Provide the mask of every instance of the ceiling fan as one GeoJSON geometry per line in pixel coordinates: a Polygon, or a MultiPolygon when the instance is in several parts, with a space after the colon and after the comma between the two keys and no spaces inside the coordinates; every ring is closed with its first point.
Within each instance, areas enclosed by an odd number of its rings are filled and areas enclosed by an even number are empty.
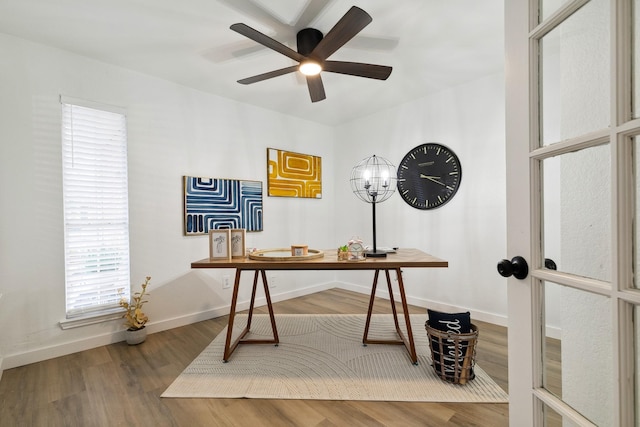
{"type": "Polygon", "coordinates": [[[257,42],[298,62],[299,64],[246,78],[237,81],[242,84],[250,84],[297,71],[305,75],[312,103],[317,102],[326,98],[320,72],[324,71],[382,80],[386,80],[391,73],[393,67],[371,64],[327,60],[330,56],[350,40],[372,21],[372,17],[359,7],[353,6],[334,26],[325,36],[319,30],[312,28],[306,28],[297,32],[297,51],[242,23],[231,24],[231,29],[257,42]]]}

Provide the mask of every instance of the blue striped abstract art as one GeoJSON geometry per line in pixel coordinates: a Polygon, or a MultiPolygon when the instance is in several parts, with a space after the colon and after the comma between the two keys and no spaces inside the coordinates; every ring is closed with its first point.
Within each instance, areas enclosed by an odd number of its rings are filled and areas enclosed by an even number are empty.
{"type": "Polygon", "coordinates": [[[184,228],[185,235],[199,235],[208,234],[210,229],[234,229],[243,228],[249,231],[263,231],[263,217],[262,182],[258,181],[236,180],[196,177],[184,176],[184,205],[185,209],[184,228]]]}

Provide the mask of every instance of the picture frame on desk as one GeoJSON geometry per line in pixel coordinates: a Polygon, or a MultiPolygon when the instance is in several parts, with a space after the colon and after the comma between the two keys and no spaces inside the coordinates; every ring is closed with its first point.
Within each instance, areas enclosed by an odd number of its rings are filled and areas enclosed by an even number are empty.
{"type": "Polygon", "coordinates": [[[209,256],[210,260],[231,260],[231,233],[230,229],[209,229],[209,256]]]}
{"type": "Polygon", "coordinates": [[[231,229],[230,232],[231,257],[235,259],[238,258],[244,258],[246,255],[246,229],[231,229]]]}

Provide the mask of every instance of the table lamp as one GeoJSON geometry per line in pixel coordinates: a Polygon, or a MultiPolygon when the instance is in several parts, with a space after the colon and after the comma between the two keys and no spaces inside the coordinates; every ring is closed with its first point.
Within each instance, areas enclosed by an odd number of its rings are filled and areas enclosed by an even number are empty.
{"type": "Polygon", "coordinates": [[[373,228],[373,249],[364,254],[368,257],[387,257],[386,251],[378,251],[376,241],[376,204],[387,200],[395,191],[397,179],[397,172],[395,166],[384,158],[374,155],[361,161],[352,169],[350,181],[353,192],[360,199],[372,205],[373,228]]]}

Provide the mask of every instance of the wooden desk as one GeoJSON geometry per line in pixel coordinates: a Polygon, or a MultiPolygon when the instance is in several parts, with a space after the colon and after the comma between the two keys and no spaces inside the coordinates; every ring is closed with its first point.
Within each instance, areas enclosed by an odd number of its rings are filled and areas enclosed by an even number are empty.
{"type": "Polygon", "coordinates": [[[324,257],[307,260],[293,260],[281,261],[252,259],[248,258],[228,260],[213,260],[205,259],[191,263],[191,268],[232,268],[236,270],[223,359],[226,363],[239,343],[254,344],[279,343],[277,328],[268,286],[266,272],[268,270],[375,270],[363,339],[363,344],[403,344],[407,349],[412,362],[417,365],[417,357],[401,271],[402,268],[423,268],[448,267],[448,262],[435,257],[416,249],[400,249],[394,254],[390,254],[385,258],[368,258],[364,261],[338,261],[336,249],[324,250],[324,257]],[[380,271],[384,271],[386,278],[395,325],[399,340],[381,340],[369,339],[368,335],[374,300],[380,271]],[[259,275],[262,279],[273,333],[273,340],[257,340],[243,339],[250,330],[259,275]],[[253,287],[246,327],[235,341],[231,342],[241,274],[245,270],[254,271],[253,287]],[[398,320],[398,315],[395,305],[390,275],[390,271],[395,271],[397,279],[407,333],[408,337],[401,331],[398,320]]]}

